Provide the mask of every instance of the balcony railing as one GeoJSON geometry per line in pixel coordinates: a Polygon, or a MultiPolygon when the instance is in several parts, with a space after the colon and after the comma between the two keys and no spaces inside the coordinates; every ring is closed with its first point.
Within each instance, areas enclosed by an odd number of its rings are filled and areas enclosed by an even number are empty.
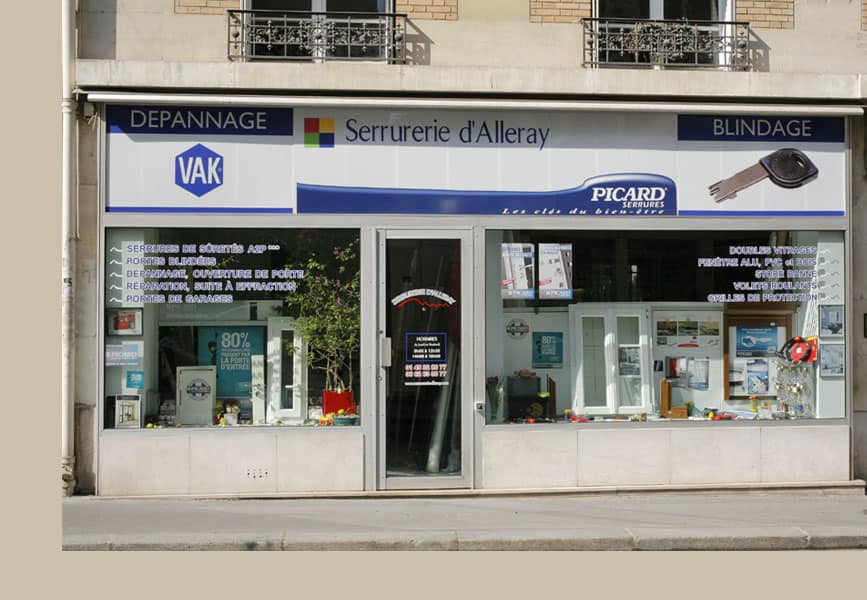
{"type": "Polygon", "coordinates": [[[751,70],[750,38],[751,32],[748,22],[664,20],[610,19],[598,18],[594,19],[582,19],[584,36],[583,63],[585,67],[609,67],[704,68],[728,70],[751,70]]]}
{"type": "Polygon", "coordinates": [[[228,10],[228,55],[230,60],[322,61],[339,61],[354,60],[399,63],[405,62],[406,54],[405,36],[406,26],[406,14],[391,13],[228,10]]]}

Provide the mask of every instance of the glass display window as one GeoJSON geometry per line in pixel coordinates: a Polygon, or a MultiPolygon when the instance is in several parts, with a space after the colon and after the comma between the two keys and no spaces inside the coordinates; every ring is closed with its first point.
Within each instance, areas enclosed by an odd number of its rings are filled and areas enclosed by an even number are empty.
{"type": "Polygon", "coordinates": [[[360,336],[359,230],[171,228],[150,229],[110,228],[105,237],[104,428],[114,428],[118,419],[117,398],[140,397],[137,419],[122,419],[125,428],[208,427],[304,425],[313,426],[358,425],[360,336]],[[340,399],[338,405],[328,402],[336,393],[340,399]]]}
{"type": "Polygon", "coordinates": [[[570,421],[742,420],[840,418],[846,415],[845,284],[843,233],[827,231],[687,231],[637,232],[552,230],[489,230],[486,235],[486,266],[501,276],[486,278],[486,420],[487,424],[570,421]],[[557,361],[539,361],[532,341],[543,335],[562,338],[562,357],[557,361]],[[527,406],[527,393],[555,406],[540,417],[510,409],[510,403],[527,406]],[[516,286],[515,270],[536,275],[516,286]]]}

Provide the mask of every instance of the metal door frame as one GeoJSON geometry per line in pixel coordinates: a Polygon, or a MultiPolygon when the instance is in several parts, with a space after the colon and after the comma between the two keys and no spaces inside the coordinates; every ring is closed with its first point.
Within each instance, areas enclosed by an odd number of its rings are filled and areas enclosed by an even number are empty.
{"type": "Polygon", "coordinates": [[[376,487],[380,490],[409,489],[448,489],[471,488],[473,483],[475,411],[473,405],[472,375],[474,366],[472,317],[474,308],[474,289],[472,275],[474,262],[472,232],[469,228],[441,230],[431,229],[397,229],[381,228],[376,231],[377,255],[376,290],[377,322],[375,339],[376,383],[376,428],[377,432],[376,451],[376,487]],[[461,475],[445,475],[406,477],[387,477],[386,468],[386,376],[383,361],[386,341],[385,334],[386,312],[388,301],[386,290],[386,244],[389,239],[460,239],[461,256],[460,261],[461,295],[459,302],[461,329],[461,400],[461,475]]]}

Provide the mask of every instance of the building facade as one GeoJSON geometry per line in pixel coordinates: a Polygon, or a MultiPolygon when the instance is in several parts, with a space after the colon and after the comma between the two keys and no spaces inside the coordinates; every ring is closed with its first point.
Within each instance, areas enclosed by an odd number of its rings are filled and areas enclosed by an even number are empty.
{"type": "Polygon", "coordinates": [[[69,183],[65,198],[79,228],[65,237],[66,338],[64,491],[105,495],[358,495],[402,491],[761,488],[804,487],[863,492],[867,469],[867,264],[864,109],[867,98],[867,2],[708,0],[704,2],[489,0],[80,0],[67,6],[69,183]]]}

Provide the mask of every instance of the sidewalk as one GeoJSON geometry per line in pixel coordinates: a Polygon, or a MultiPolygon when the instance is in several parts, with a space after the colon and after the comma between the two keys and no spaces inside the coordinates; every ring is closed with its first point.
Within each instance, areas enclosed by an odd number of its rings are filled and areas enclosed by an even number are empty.
{"type": "Polygon", "coordinates": [[[79,497],[63,499],[63,549],[68,550],[748,550],[867,549],[867,495],[759,494],[690,494],[460,497],[317,499],[111,499],[79,497]]]}

